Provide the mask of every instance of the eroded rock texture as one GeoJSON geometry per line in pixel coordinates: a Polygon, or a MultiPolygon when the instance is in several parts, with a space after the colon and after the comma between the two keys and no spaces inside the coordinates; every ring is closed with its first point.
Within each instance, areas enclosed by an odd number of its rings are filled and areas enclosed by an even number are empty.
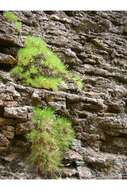
{"type": "Polygon", "coordinates": [[[31,121],[32,110],[32,106],[40,104],[43,108],[46,104],[55,108],[57,114],[64,115],[68,117],[72,120],[74,128],[76,132],[76,138],[73,143],[72,149],[67,152],[63,161],[64,165],[63,170],[62,177],[85,179],[100,178],[105,179],[120,178],[127,178],[127,25],[127,12],[90,12],[76,12],[72,11],[58,12],[54,11],[42,12],[25,12],[15,12],[23,24],[23,28],[20,34],[16,33],[13,24],[8,23],[0,12],[0,155],[0,179],[11,178],[27,179],[30,178],[39,178],[35,171],[30,171],[24,162],[24,157],[29,151],[30,144],[26,141],[25,135],[34,127],[31,121]],[[43,89],[36,89],[18,84],[10,76],[9,71],[16,63],[16,55],[19,48],[23,46],[23,42],[26,35],[32,35],[41,36],[71,70],[80,74],[83,80],[84,84],[82,91],[78,91],[74,88],[73,84],[69,84],[67,88],[63,86],[59,92],[54,92],[43,89]]]}

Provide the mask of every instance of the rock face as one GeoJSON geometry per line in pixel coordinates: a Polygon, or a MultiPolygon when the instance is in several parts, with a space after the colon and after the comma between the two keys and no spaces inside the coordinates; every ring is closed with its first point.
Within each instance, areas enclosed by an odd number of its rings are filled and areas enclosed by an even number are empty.
{"type": "Polygon", "coordinates": [[[34,127],[31,121],[32,111],[32,106],[37,105],[46,106],[52,106],[58,114],[67,116],[71,119],[76,133],[76,138],[73,143],[71,150],[66,153],[63,161],[64,165],[62,175],[63,178],[95,179],[118,179],[127,178],[127,86],[127,27],[126,29],[127,12],[115,12],[111,11],[107,12],[93,12],[89,11],[85,12],[81,11],[49,12],[38,11],[30,12],[15,12],[22,22],[23,28],[20,34],[16,34],[12,24],[8,23],[0,12],[0,178],[38,178],[36,174],[30,172],[23,162],[23,158],[28,152],[30,145],[26,140],[25,135],[34,127]],[[80,74],[84,82],[83,91],[76,91],[71,85],[67,88],[61,87],[61,91],[57,92],[50,91],[43,89],[37,89],[17,84],[10,76],[6,64],[16,65],[17,50],[22,47],[25,36],[30,34],[41,36],[72,71],[80,74]]]}

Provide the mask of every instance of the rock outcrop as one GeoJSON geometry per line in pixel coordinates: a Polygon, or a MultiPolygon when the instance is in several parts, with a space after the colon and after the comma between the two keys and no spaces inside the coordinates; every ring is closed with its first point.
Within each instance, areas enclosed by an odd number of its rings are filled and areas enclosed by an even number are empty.
{"type": "Polygon", "coordinates": [[[32,106],[37,105],[54,107],[56,113],[70,118],[73,124],[76,134],[71,150],[66,153],[63,162],[64,165],[62,175],[63,178],[93,179],[118,179],[127,178],[127,86],[127,29],[126,24],[127,16],[127,12],[121,11],[117,12],[111,11],[104,12],[92,11],[82,12],[84,11],[46,11],[37,11],[29,12],[21,11],[16,13],[22,23],[22,31],[18,35],[12,24],[7,22],[0,12],[0,178],[22,179],[39,178],[35,170],[31,171],[24,162],[24,158],[29,152],[30,145],[27,141],[25,136],[34,126],[31,121],[32,111],[32,106]],[[48,44],[51,49],[59,56],[68,67],[72,71],[79,74],[83,80],[83,90],[77,91],[71,83],[67,87],[63,86],[60,91],[54,92],[49,90],[27,87],[16,83],[14,79],[10,76],[9,70],[17,63],[16,57],[18,49],[22,47],[26,35],[34,35],[42,37],[48,44]]]}

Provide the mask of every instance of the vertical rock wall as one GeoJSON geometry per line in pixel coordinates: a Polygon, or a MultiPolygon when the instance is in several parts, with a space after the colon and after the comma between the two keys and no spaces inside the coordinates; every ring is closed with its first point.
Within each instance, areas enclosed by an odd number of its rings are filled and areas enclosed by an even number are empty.
{"type": "Polygon", "coordinates": [[[23,12],[15,12],[22,22],[23,28],[20,34],[16,33],[14,25],[7,22],[3,16],[2,11],[0,14],[0,154],[0,178],[35,178],[38,176],[33,171],[29,171],[22,161],[24,156],[29,149],[29,145],[24,136],[34,127],[31,122],[32,107],[37,103],[42,106],[51,106],[55,109],[57,114],[64,115],[71,119],[76,133],[76,138],[73,143],[72,149],[66,154],[63,162],[64,164],[62,177],[67,177],[84,179],[99,178],[126,178],[127,156],[127,50],[127,12],[116,12],[110,11],[106,12],[76,11],[68,11],[62,12],[53,11],[41,12],[37,11],[29,12],[21,11],[23,12]],[[30,87],[26,87],[16,83],[10,76],[9,71],[17,62],[16,55],[19,48],[23,47],[23,42],[26,35],[34,35],[42,37],[48,44],[50,48],[54,50],[57,54],[68,67],[72,71],[81,75],[83,82],[83,91],[77,91],[71,82],[67,88],[63,86],[59,92],[54,92],[42,89],[35,89],[30,87]]]}

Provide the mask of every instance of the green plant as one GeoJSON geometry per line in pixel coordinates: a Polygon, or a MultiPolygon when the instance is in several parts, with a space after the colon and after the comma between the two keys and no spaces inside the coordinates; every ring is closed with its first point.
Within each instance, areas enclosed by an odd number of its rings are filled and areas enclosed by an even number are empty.
{"type": "Polygon", "coordinates": [[[78,87],[80,89],[82,89],[83,88],[83,84],[81,79],[79,75],[73,75],[73,79],[75,83],[78,87]]]}
{"type": "Polygon", "coordinates": [[[69,70],[68,72],[67,68],[55,54],[48,48],[46,43],[39,37],[28,36],[25,40],[24,47],[25,48],[20,49],[18,53],[18,63],[17,67],[13,69],[11,73],[16,77],[14,78],[20,79],[23,83],[27,85],[31,85],[33,87],[39,88],[43,88],[55,90],[58,90],[60,84],[67,78],[74,78],[74,81],[77,86],[79,86],[79,77],[78,80],[71,74],[70,76],[69,70]]]}
{"type": "Polygon", "coordinates": [[[38,88],[43,88],[52,89],[56,91],[58,90],[58,87],[61,82],[62,84],[62,79],[60,78],[51,77],[43,76],[38,76],[33,79],[31,78],[26,78],[26,83],[30,85],[31,86],[38,88]]]}
{"type": "Polygon", "coordinates": [[[12,12],[10,11],[6,11],[6,13],[5,11],[3,15],[7,21],[11,23],[14,23],[16,31],[19,32],[20,31],[22,27],[22,23],[20,22],[18,17],[12,12]]]}
{"type": "Polygon", "coordinates": [[[31,148],[31,153],[28,159],[29,160],[31,164],[36,166],[39,172],[47,177],[52,176],[50,177],[54,177],[56,173],[60,172],[61,163],[63,156],[64,152],[68,150],[71,144],[74,137],[74,132],[71,126],[71,122],[67,119],[62,117],[56,117],[53,110],[50,108],[41,109],[37,107],[33,109],[33,118],[32,120],[35,125],[35,127],[27,136],[32,145],[31,148]]]}
{"type": "Polygon", "coordinates": [[[48,48],[46,43],[40,38],[38,37],[34,37],[28,36],[25,41],[25,48],[21,49],[18,54],[19,64],[23,65],[27,65],[31,63],[29,62],[32,61],[36,55],[37,56],[42,55],[43,57],[43,59],[42,64],[44,65],[53,71],[60,73],[67,73],[67,69],[66,67],[56,55],[48,48]]]}
{"type": "Polygon", "coordinates": [[[18,21],[18,17],[12,12],[10,11],[6,11],[8,12],[4,12],[4,14],[3,14],[7,21],[10,22],[17,22],[18,21]]]}
{"type": "Polygon", "coordinates": [[[20,31],[22,27],[22,23],[18,21],[16,22],[15,23],[15,28],[18,33],[20,31]]]}

